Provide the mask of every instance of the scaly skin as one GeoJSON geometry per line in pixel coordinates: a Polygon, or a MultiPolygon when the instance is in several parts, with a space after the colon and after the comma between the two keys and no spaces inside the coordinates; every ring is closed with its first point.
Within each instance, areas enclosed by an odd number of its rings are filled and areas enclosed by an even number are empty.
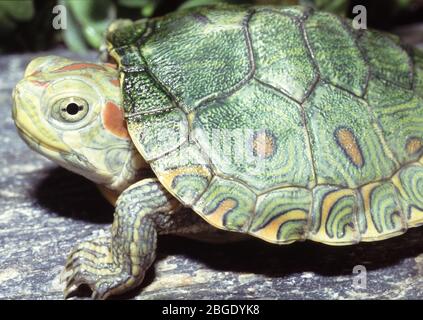
{"type": "Polygon", "coordinates": [[[25,72],[24,79],[17,84],[13,94],[14,98],[13,116],[20,135],[31,148],[44,155],[66,168],[110,189],[120,192],[137,180],[139,169],[147,166],[135,149],[127,131],[121,106],[121,96],[119,88],[118,73],[115,66],[107,64],[95,64],[72,61],[64,58],[49,56],[33,60],[28,66],[25,72]],[[75,115],[68,114],[64,109],[73,102],[83,108],[75,115]]]}
{"type": "Polygon", "coordinates": [[[121,101],[119,88],[117,84],[117,72],[114,66],[103,64],[93,64],[77,62],[57,57],[36,58],[27,68],[24,79],[18,83],[14,91],[13,116],[20,135],[30,147],[68,169],[84,176],[98,184],[108,200],[114,202],[114,197],[118,196],[111,238],[105,237],[81,243],[70,253],[63,276],[66,283],[65,297],[82,283],[88,284],[93,292],[92,297],[101,299],[130,289],[140,284],[146,271],[154,260],[157,234],[173,233],[187,235],[198,233],[208,234],[213,228],[189,210],[181,210],[181,205],[154,179],[149,178],[139,181],[141,171],[146,168],[146,164],[135,149],[129,137],[120,105],[121,101]],[[71,118],[74,114],[67,114],[67,106],[76,102],[88,110],[77,110],[78,121],[71,118]],[[56,110],[58,105],[64,110],[56,110]]]}
{"type": "Polygon", "coordinates": [[[409,228],[423,224],[423,53],[417,49],[405,47],[393,36],[370,30],[355,30],[349,21],[324,12],[316,12],[305,7],[217,6],[180,11],[158,18],[135,21],[117,21],[110,26],[107,35],[108,52],[118,65],[119,72],[111,66],[79,63],[56,57],[39,58],[33,61],[15,91],[14,118],[22,136],[31,147],[68,168],[119,194],[111,239],[98,239],[81,245],[71,254],[66,270],[68,289],[85,282],[92,287],[94,297],[103,298],[128,290],[140,283],[154,256],[156,236],[161,233],[205,230],[206,224],[183,211],[178,211],[179,203],[191,208],[209,223],[218,228],[251,235],[273,243],[286,244],[307,239],[333,245],[344,245],[384,239],[404,233],[409,228]],[[150,165],[158,180],[142,180],[126,190],[139,179],[140,169],[150,165]]]}
{"type": "Polygon", "coordinates": [[[79,244],[71,253],[67,262],[64,275],[66,283],[65,296],[72,292],[74,288],[83,283],[89,285],[93,292],[93,298],[104,299],[111,295],[115,295],[134,288],[142,282],[145,273],[155,259],[157,234],[193,232],[206,231],[211,227],[199,217],[186,210],[181,210],[181,204],[167,192],[165,188],[155,179],[144,179],[125,190],[118,199],[112,227],[112,239],[106,238],[97,239],[79,244]]]}

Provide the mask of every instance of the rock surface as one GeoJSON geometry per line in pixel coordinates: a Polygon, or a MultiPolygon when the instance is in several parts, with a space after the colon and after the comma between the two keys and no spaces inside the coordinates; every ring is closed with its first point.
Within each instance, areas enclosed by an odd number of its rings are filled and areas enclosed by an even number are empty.
{"type": "MultiPolygon", "coordinates": [[[[310,242],[299,243],[288,246],[271,245],[258,240],[251,240],[223,245],[203,243],[182,238],[166,236],[159,239],[157,261],[148,273],[142,286],[122,298],[139,299],[363,299],[423,299],[423,227],[409,230],[405,235],[390,240],[345,247],[332,247],[310,242]],[[363,288],[353,283],[362,283],[352,269],[359,264],[367,269],[367,287],[363,288]]],[[[25,65],[37,55],[9,55],[0,57],[0,289],[0,299],[62,299],[63,286],[59,279],[67,254],[77,242],[109,229],[112,220],[113,209],[108,205],[90,182],[57,166],[33,152],[19,138],[11,118],[11,92],[16,82],[21,78],[25,65]]],[[[57,54],[75,58],[81,58],[65,51],[57,50],[38,55],[57,54]]],[[[96,60],[96,53],[91,53],[83,59],[96,60]]],[[[86,296],[89,292],[83,290],[78,293],[86,296]]]]}

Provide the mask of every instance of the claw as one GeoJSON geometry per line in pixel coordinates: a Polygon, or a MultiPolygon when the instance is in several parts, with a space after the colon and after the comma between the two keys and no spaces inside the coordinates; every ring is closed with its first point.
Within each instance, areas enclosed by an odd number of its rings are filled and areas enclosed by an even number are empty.
{"type": "Polygon", "coordinates": [[[112,294],[114,294],[114,292],[119,292],[119,288],[121,287],[125,287],[125,285],[123,284],[118,284],[107,280],[105,281],[98,281],[95,286],[95,290],[93,290],[92,299],[96,299],[96,300],[100,299],[102,300],[106,299],[112,294]]]}
{"type": "Polygon", "coordinates": [[[75,292],[78,288],[77,286],[72,285],[68,286],[68,284],[63,291],[64,299],[68,299],[71,294],[75,292]]]}
{"type": "Polygon", "coordinates": [[[61,275],[61,281],[65,282],[64,295],[65,299],[81,285],[85,283],[92,291],[92,299],[105,299],[112,294],[119,293],[129,286],[133,286],[137,279],[142,274],[130,274],[131,268],[127,270],[121,266],[119,262],[112,259],[109,249],[103,242],[100,246],[98,242],[90,242],[82,243],[75,248],[69,256],[64,269],[61,275]]]}
{"type": "Polygon", "coordinates": [[[65,280],[66,281],[66,285],[64,289],[64,298],[67,299],[71,293],[73,293],[76,289],[77,291],[78,286],[75,282],[75,274],[77,273],[72,273],[72,274],[67,276],[65,280]]]}
{"type": "Polygon", "coordinates": [[[73,285],[77,286],[76,281],[77,275],[80,273],[77,271],[73,273],[68,277],[66,279],[66,288],[64,289],[67,289],[73,286],[73,285]]]}

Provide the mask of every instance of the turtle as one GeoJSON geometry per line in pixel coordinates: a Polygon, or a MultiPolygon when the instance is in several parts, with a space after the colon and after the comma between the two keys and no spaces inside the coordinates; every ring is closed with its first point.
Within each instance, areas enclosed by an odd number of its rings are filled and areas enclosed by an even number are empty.
{"type": "Polygon", "coordinates": [[[117,20],[111,23],[105,36],[106,49],[103,61],[98,63],[75,61],[56,56],[38,57],[31,61],[13,93],[13,117],[21,137],[31,148],[64,167],[83,176],[97,184],[108,199],[116,205],[110,234],[82,242],[70,253],[63,273],[66,296],[80,285],[86,284],[93,290],[93,298],[103,299],[126,292],[142,283],[145,273],[154,261],[158,234],[180,234],[194,237],[198,234],[239,235],[281,245],[310,240],[330,245],[350,245],[365,241],[377,241],[403,234],[409,228],[423,224],[423,52],[391,34],[371,29],[355,29],[351,20],[304,6],[255,6],[218,5],[198,7],[175,12],[159,17],[136,20],[117,20]]]}

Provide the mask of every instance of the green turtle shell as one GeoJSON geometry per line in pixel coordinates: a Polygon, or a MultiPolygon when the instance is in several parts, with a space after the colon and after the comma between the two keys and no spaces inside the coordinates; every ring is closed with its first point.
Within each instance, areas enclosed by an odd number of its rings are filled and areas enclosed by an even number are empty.
{"type": "Polygon", "coordinates": [[[324,12],[315,12],[303,7],[246,7],[223,6],[199,8],[135,22],[119,21],[110,26],[107,38],[111,55],[119,62],[125,111],[129,132],[138,150],[148,162],[162,184],[178,199],[216,227],[250,234],[270,242],[283,244],[306,239],[337,245],[384,239],[403,233],[408,228],[423,224],[423,54],[416,49],[404,47],[396,37],[375,31],[352,29],[352,22],[324,12]]]}

